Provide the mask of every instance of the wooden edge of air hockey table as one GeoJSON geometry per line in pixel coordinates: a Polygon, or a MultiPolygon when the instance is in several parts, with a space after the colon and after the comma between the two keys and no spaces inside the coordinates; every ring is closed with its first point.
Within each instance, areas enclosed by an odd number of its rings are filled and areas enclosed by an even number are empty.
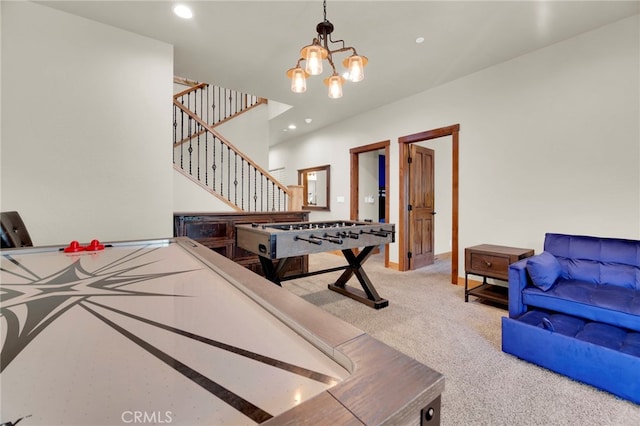
{"type": "Polygon", "coordinates": [[[315,397],[261,424],[266,425],[295,424],[370,425],[439,424],[440,414],[439,398],[444,388],[444,378],[441,374],[375,339],[353,326],[337,318],[247,269],[220,255],[212,256],[208,248],[200,245],[193,250],[227,273],[230,281],[243,286],[248,295],[352,373],[349,378],[315,397]],[[428,412],[431,407],[435,412],[428,412]]]}
{"type": "Polygon", "coordinates": [[[345,380],[261,424],[266,425],[296,424],[367,425],[440,424],[440,396],[444,388],[444,378],[441,374],[375,339],[353,326],[337,318],[236,263],[186,237],[178,237],[167,241],[178,245],[205,265],[212,269],[268,312],[347,370],[350,374],[345,380]]]}

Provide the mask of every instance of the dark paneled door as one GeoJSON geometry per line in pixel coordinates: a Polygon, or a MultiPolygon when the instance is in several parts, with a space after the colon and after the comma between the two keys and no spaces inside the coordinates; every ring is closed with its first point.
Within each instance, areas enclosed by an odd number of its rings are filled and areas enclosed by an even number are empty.
{"type": "Polygon", "coordinates": [[[410,184],[409,195],[409,221],[410,225],[409,238],[411,254],[410,260],[410,269],[417,269],[434,263],[434,234],[433,236],[435,214],[434,207],[434,150],[412,144],[410,148],[409,179],[410,184]]]}

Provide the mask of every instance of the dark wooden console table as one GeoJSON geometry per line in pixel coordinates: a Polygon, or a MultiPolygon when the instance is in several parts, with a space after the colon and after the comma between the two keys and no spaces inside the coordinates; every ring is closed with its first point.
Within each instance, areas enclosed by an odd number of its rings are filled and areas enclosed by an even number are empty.
{"type": "MultiPolygon", "coordinates": [[[[285,211],[281,212],[174,212],[174,237],[186,236],[261,275],[265,275],[262,269],[258,256],[237,246],[236,241],[236,225],[241,224],[264,223],[274,223],[303,222],[309,220],[309,211],[285,211]]],[[[287,275],[304,273],[308,272],[308,256],[298,256],[289,263],[283,274],[287,275]]]]}
{"type": "Polygon", "coordinates": [[[476,246],[465,248],[465,302],[468,302],[469,295],[495,302],[503,304],[508,304],[508,272],[509,264],[534,255],[534,249],[520,248],[486,244],[482,244],[476,246]],[[481,285],[470,289],[468,286],[468,274],[484,277],[481,285]],[[505,281],[504,285],[500,282],[488,283],[487,278],[505,281]]]}

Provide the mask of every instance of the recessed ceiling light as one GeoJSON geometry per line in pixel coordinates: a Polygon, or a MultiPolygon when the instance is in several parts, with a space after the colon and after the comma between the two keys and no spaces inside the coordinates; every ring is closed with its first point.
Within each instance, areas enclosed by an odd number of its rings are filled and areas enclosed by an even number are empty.
{"type": "Polygon", "coordinates": [[[415,41],[418,44],[423,43],[425,40],[425,38],[423,37],[417,37],[415,41]]]}
{"type": "Polygon", "coordinates": [[[175,14],[181,18],[186,19],[190,19],[194,16],[190,8],[185,5],[179,4],[175,6],[174,5],[173,11],[175,14]]]}
{"type": "Polygon", "coordinates": [[[292,130],[296,129],[296,125],[294,124],[290,124],[288,127],[288,129],[292,130]]]}
{"type": "Polygon", "coordinates": [[[306,118],[304,119],[305,123],[310,124],[312,122],[312,118],[306,118]]]}

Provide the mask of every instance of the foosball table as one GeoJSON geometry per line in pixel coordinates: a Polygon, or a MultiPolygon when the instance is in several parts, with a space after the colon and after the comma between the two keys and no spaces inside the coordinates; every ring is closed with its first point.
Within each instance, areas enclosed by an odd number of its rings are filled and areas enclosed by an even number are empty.
{"type": "Polygon", "coordinates": [[[363,263],[372,255],[375,248],[381,245],[395,242],[395,224],[352,221],[330,221],[328,222],[305,222],[266,224],[242,224],[236,226],[236,240],[237,246],[258,255],[266,278],[279,285],[284,281],[342,270],[345,270],[336,282],[328,285],[329,289],[374,308],[379,309],[388,306],[388,300],[380,297],[363,268],[363,263]],[[288,260],[296,256],[340,250],[347,261],[346,265],[301,274],[284,276],[288,260]],[[355,275],[363,290],[345,285],[355,275]],[[275,264],[275,259],[280,260],[275,264]]]}

